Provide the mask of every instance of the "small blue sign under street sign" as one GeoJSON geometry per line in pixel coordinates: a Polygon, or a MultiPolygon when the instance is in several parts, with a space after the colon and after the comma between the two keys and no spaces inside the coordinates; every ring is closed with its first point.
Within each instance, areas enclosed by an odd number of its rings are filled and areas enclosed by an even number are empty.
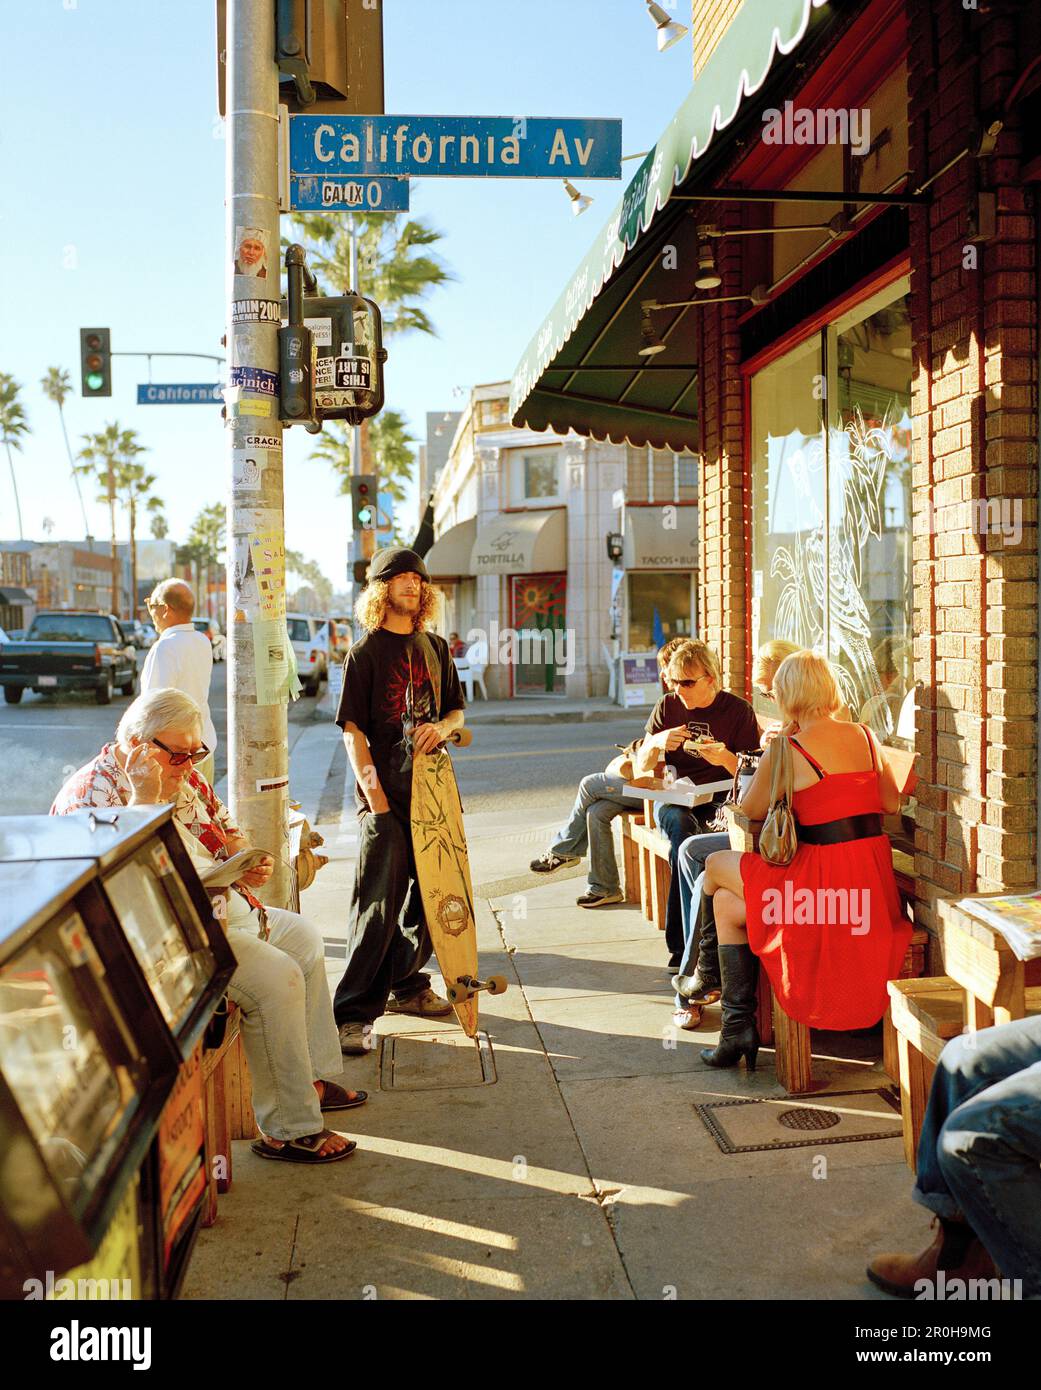
{"type": "Polygon", "coordinates": [[[290,181],[290,211],[311,211],[339,209],[384,212],[401,212],[410,210],[409,183],[408,178],[347,178],[340,176],[292,175],[290,181]]]}
{"type": "Polygon", "coordinates": [[[222,384],[189,384],[185,383],[169,384],[146,383],[137,385],[137,404],[223,404],[222,384]]]}
{"type": "Polygon", "coordinates": [[[620,179],[622,122],[617,119],[518,117],[357,115],[333,116],[290,114],[290,175],[321,174],[356,177],[383,176],[490,177],[620,179]]]}

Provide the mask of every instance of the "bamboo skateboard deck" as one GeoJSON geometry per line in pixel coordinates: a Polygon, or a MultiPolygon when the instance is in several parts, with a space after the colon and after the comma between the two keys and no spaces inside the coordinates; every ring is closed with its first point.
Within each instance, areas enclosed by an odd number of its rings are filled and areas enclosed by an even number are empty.
{"type": "MultiPolygon", "coordinates": [[[[431,754],[414,754],[411,807],[411,832],[417,875],[427,927],[442,976],[449,989],[462,979],[470,980],[477,976],[478,959],[473,896],[461,804],[450,756],[443,746],[431,754]]],[[[474,1037],[478,1027],[478,997],[463,989],[464,997],[452,1003],[459,1022],[468,1037],[474,1037]]],[[[472,733],[459,729],[450,741],[465,746],[472,741],[472,733]]]]}

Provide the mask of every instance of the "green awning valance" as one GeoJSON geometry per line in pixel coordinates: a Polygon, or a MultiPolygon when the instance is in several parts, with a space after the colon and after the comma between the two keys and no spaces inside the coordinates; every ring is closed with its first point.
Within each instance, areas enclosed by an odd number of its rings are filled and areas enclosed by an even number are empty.
{"type": "MultiPolygon", "coordinates": [[[[655,146],[643,160],[612,215],[530,343],[513,377],[510,406],[513,425],[564,432],[569,428],[596,438],[679,449],[697,448],[696,365],[687,353],[678,367],[665,360],[642,368],[638,356],[639,306],[628,302],[639,288],[639,298],[656,298],[654,266],[634,266],[627,292],[613,298],[573,352],[563,353],[593,304],[621,270],[631,264],[639,242],[720,131],[732,123],[746,99],[763,85],[778,55],[789,55],[803,39],[814,13],[830,0],[745,0],[690,92],[655,146]]],[[[675,298],[676,275],[670,270],[658,298],[675,298]]]]}

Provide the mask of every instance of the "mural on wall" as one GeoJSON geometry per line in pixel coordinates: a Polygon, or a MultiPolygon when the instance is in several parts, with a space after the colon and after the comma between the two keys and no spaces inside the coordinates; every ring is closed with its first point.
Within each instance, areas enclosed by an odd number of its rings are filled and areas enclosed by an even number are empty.
{"type": "Polygon", "coordinates": [[[824,613],[830,587],[830,642],[841,693],[856,718],[870,724],[881,739],[892,737],[895,715],[887,691],[898,672],[889,637],[873,649],[872,623],[863,593],[869,546],[883,537],[887,469],[894,465],[905,469],[909,458],[909,430],[905,410],[897,422],[891,407],[879,421],[867,421],[859,406],[851,411],[843,429],[832,434],[829,464],[833,517],[828,562],[830,586],[825,584],[825,520],[809,479],[825,467],[822,439],[801,437],[802,445],[783,463],[800,499],[802,514],[817,520],[811,529],[796,533],[790,544],[779,545],[771,558],[770,575],[782,583],[775,610],[775,634],[804,647],[825,650],[824,613]]]}

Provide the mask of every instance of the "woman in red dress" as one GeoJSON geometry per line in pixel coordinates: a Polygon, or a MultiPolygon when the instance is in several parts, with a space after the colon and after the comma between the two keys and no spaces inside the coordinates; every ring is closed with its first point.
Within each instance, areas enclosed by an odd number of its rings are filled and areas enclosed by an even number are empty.
{"type": "MultiPolygon", "coordinates": [[[[775,995],[788,1016],[810,1027],[836,1030],[865,1029],[880,1020],[888,1003],[887,981],[898,976],[912,930],[903,914],[893,872],[890,841],[882,831],[881,815],[899,809],[900,793],[869,728],[837,719],[842,702],[832,669],[824,658],[803,650],[786,658],[774,677],[773,690],[793,752],[793,809],[798,828],[798,850],[788,867],[771,867],[757,853],[719,852],[707,858],[704,892],[712,895],[720,947],[723,1022],[718,1047],[700,1052],[707,1065],[731,1068],[744,1056],[749,1070],[754,1069],[759,1040],[755,1019],[759,962],[766,968],[775,995]]],[[[778,746],[771,743],[740,806],[753,819],[761,819],[768,809],[772,762],[778,746]]]]}

